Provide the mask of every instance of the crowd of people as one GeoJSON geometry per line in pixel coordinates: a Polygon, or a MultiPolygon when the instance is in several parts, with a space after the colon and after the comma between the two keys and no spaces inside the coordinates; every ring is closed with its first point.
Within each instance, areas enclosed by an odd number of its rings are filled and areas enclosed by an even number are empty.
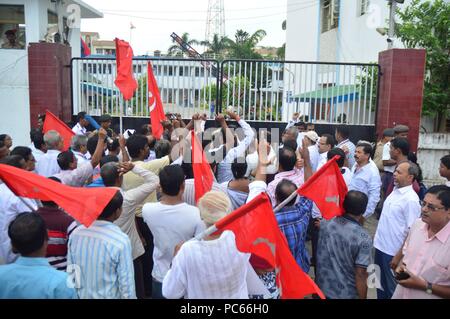
{"type": "Polygon", "coordinates": [[[233,211],[249,202],[262,192],[266,192],[274,208],[284,202],[329,160],[339,155],[337,162],[348,189],[343,205],[345,213],[330,220],[323,219],[321,210],[310,199],[298,195],[274,214],[296,263],[304,272],[313,274],[315,282],[328,299],[366,299],[370,283],[375,282],[378,299],[403,298],[450,298],[450,154],[441,158],[440,163],[431,163],[447,181],[445,185],[425,186],[416,155],[410,151],[409,128],[404,125],[386,128],[376,145],[366,141],[352,143],[348,126],[337,126],[335,131],[318,135],[312,123],[302,122],[299,114],[293,115],[279,141],[267,132],[259,134],[235,112],[215,116],[216,127],[205,130],[206,115],[195,114],[187,124],[178,115],[168,114],[161,139],[154,136],[150,125],[128,130],[122,135],[111,129],[112,116],[105,114],[99,118],[100,128],[90,131],[85,111],[78,113],[70,148],[65,151],[63,138],[56,130],[42,131],[44,118],[30,132],[31,145],[15,146],[13,133],[0,135],[0,163],[29,171],[72,187],[111,187],[118,190],[90,228],[82,225],[54,202],[17,197],[4,183],[0,183],[0,298],[88,298],[111,299],[140,298],[230,299],[241,298],[280,298],[280,290],[276,284],[276,271],[268,261],[237,249],[233,231],[214,233],[200,240],[193,238],[233,211]],[[212,189],[196,201],[191,146],[191,129],[200,141],[214,175],[212,189]],[[366,227],[368,218],[378,219],[374,239],[366,227]]]}

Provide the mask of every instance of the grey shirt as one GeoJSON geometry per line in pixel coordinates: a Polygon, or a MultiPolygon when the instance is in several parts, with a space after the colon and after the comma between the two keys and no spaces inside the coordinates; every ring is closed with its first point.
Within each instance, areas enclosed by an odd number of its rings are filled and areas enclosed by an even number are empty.
{"type": "Polygon", "coordinates": [[[321,221],[317,251],[317,267],[316,282],[327,298],[336,299],[354,299],[358,298],[356,287],[355,274],[355,267],[367,268],[371,262],[372,239],[369,234],[358,222],[347,216],[333,218],[331,221],[321,221]]]}

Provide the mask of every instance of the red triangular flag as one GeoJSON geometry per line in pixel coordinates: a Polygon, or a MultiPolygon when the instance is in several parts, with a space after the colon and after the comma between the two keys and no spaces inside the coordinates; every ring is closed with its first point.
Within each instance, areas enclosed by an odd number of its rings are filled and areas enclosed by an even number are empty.
{"type": "Polygon", "coordinates": [[[192,165],[194,177],[195,197],[196,204],[200,198],[207,192],[211,191],[214,180],[214,177],[209,164],[201,146],[196,136],[194,131],[192,129],[191,133],[192,153],[192,165]]]}
{"type": "Polygon", "coordinates": [[[150,116],[152,128],[152,133],[156,139],[160,139],[164,131],[161,121],[166,119],[160,94],[158,87],[157,82],[154,75],[151,63],[149,61],[147,66],[148,76],[148,103],[150,111],[150,116]]]}
{"type": "Polygon", "coordinates": [[[85,188],[71,187],[30,172],[7,165],[0,164],[0,178],[16,196],[38,199],[45,201],[53,201],[75,219],[87,227],[89,227],[97,218],[116,193],[118,189],[110,188],[85,188]]]}
{"type": "Polygon", "coordinates": [[[236,244],[239,251],[254,254],[265,260],[275,268],[277,285],[279,288],[283,299],[303,298],[308,295],[317,294],[325,300],[323,293],[310,277],[299,267],[291,253],[286,239],[280,230],[273,211],[269,197],[264,193],[261,194],[248,203],[222,219],[215,224],[216,228],[221,232],[225,230],[230,230],[234,232],[236,240],[236,244]]]}
{"type": "Polygon", "coordinates": [[[131,47],[128,42],[115,38],[116,50],[116,56],[117,76],[114,82],[119,89],[122,94],[124,99],[127,100],[131,99],[137,87],[137,83],[133,76],[132,62],[133,56],[133,51],[131,47]]]}
{"type": "Polygon", "coordinates": [[[315,202],[324,219],[330,219],[336,216],[340,216],[344,213],[343,204],[344,199],[348,191],[345,181],[336,162],[339,157],[337,154],[323,166],[297,190],[298,194],[306,197],[315,202]]]}
{"type": "Polygon", "coordinates": [[[50,130],[54,130],[58,132],[61,136],[63,138],[64,146],[64,151],[68,150],[71,144],[71,140],[75,133],[62,121],[52,113],[50,111],[46,110],[45,121],[44,120],[43,130],[44,134],[48,132],[50,130]]]}

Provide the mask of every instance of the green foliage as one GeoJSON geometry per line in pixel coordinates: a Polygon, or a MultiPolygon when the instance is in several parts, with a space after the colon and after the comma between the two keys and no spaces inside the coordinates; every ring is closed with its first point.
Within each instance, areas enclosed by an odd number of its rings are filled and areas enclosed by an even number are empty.
{"type": "MultiPolygon", "coordinates": [[[[363,66],[361,71],[361,75],[356,76],[357,89],[361,88],[361,92],[359,92],[360,99],[363,101],[366,100],[367,102],[367,107],[372,106],[371,111],[375,111],[376,105],[378,81],[378,68],[374,66],[363,66]]],[[[371,64],[376,64],[376,62],[371,62],[371,64]]]]}
{"type": "Polygon", "coordinates": [[[397,15],[401,20],[396,26],[396,35],[404,44],[408,48],[421,48],[426,49],[427,53],[426,62],[426,75],[424,91],[423,110],[423,114],[430,115],[436,115],[441,119],[447,115],[449,111],[450,101],[450,92],[449,88],[450,74],[450,56],[449,39],[450,35],[449,31],[450,27],[450,3],[443,0],[425,1],[413,0],[409,6],[397,10],[397,15]]]}

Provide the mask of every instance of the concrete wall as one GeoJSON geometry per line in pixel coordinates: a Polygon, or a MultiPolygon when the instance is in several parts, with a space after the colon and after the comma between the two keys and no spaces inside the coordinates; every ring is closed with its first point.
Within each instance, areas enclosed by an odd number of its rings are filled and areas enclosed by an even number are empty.
{"type": "MultiPolygon", "coordinates": [[[[339,27],[323,33],[320,32],[320,0],[316,0],[316,4],[311,4],[311,0],[288,0],[286,42],[286,60],[341,62],[352,62],[367,63],[377,61],[378,53],[387,49],[387,37],[379,34],[375,29],[387,27],[387,21],[389,17],[388,0],[371,0],[368,12],[360,17],[358,12],[359,0],[340,0],[340,14],[339,27]]],[[[404,48],[398,40],[394,40],[394,48],[404,48]]],[[[406,0],[399,7],[406,7],[412,0],[406,0]]]]}
{"type": "MultiPolygon", "coordinates": [[[[26,42],[25,49],[21,50],[0,49],[0,109],[2,112],[0,119],[0,133],[6,133],[12,136],[13,140],[13,146],[24,145],[29,145],[30,117],[29,88],[28,65],[28,47],[29,43],[36,43],[43,39],[47,31],[48,19],[47,10],[55,11],[55,4],[48,0],[0,0],[0,4],[24,5],[25,14],[26,34],[26,42]]],[[[72,49],[72,56],[80,56],[80,29],[73,28],[69,33],[69,39],[72,49]]],[[[63,8],[64,16],[68,16],[70,14],[63,8]]],[[[31,119],[31,122],[37,125],[37,119],[31,119]]]]}
{"type": "Polygon", "coordinates": [[[287,17],[286,40],[286,60],[303,61],[317,61],[318,57],[318,49],[320,31],[319,18],[320,8],[318,0],[316,5],[312,5],[310,0],[287,0],[287,17]]]}
{"type": "Polygon", "coordinates": [[[419,164],[421,167],[426,185],[431,186],[429,185],[441,184],[445,183],[445,179],[439,176],[439,172],[440,158],[446,155],[450,154],[450,133],[419,133],[419,146],[417,155],[419,164]]]}

